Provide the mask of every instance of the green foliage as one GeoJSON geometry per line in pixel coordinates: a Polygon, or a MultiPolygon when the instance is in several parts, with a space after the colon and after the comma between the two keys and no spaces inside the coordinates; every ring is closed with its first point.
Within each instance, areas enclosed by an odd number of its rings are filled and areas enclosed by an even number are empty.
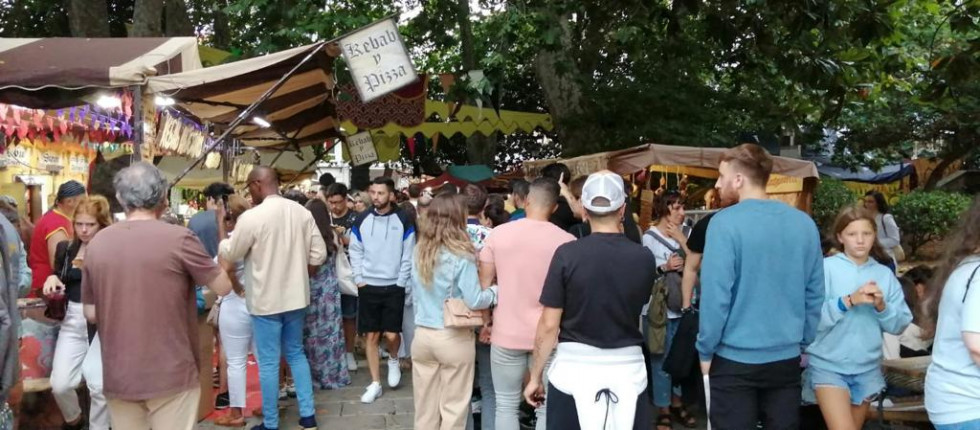
{"type": "Polygon", "coordinates": [[[901,230],[903,243],[908,244],[910,255],[914,255],[921,246],[932,240],[941,239],[954,227],[962,214],[969,206],[971,201],[969,196],[963,194],[938,191],[914,191],[902,197],[892,210],[893,215],[901,230]]]}
{"type": "Polygon", "coordinates": [[[842,181],[835,179],[826,177],[821,179],[815,191],[812,206],[812,216],[822,232],[828,230],[840,211],[846,206],[856,204],[858,200],[858,196],[850,189],[846,187],[842,181]]]}

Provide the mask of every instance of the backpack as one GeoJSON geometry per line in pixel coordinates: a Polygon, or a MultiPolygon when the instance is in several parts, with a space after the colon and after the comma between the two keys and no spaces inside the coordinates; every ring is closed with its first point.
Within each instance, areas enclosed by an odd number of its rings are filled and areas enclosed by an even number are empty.
{"type": "MultiPolygon", "coordinates": [[[[666,350],[667,322],[667,309],[679,313],[682,306],[682,292],[681,287],[682,273],[677,271],[671,271],[660,276],[654,281],[647,318],[647,346],[650,353],[654,355],[664,354],[666,350]]],[[[645,234],[653,237],[673,252],[682,254],[684,252],[672,246],[657,234],[648,230],[645,234]]],[[[687,234],[687,227],[685,227],[685,234],[687,234]]]]}
{"type": "Polygon", "coordinates": [[[664,276],[659,276],[654,283],[651,295],[650,306],[648,310],[647,321],[648,328],[647,333],[647,346],[650,354],[657,355],[664,354],[666,349],[666,343],[667,309],[666,284],[664,276]]]}
{"type": "MultiPolygon", "coordinates": [[[[665,273],[661,278],[665,284],[666,308],[675,313],[680,313],[683,306],[682,295],[682,283],[683,275],[681,271],[671,271],[665,273]]],[[[665,239],[652,231],[647,231],[644,234],[652,237],[669,249],[672,253],[676,253],[684,257],[684,251],[673,246],[665,239]]]]}

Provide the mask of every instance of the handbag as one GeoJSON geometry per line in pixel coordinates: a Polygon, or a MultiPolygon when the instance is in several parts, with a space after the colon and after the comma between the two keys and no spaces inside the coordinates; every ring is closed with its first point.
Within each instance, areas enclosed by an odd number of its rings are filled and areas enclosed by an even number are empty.
{"type": "Polygon", "coordinates": [[[222,300],[219,300],[215,302],[210,310],[206,319],[206,323],[217,329],[219,325],[220,307],[222,300]]]}
{"type": "MultiPolygon", "coordinates": [[[[336,269],[336,274],[341,294],[358,297],[358,287],[354,281],[354,277],[351,265],[346,253],[342,244],[337,243],[337,250],[335,259],[336,269]]],[[[335,243],[337,242],[335,235],[335,243]]]]}
{"type": "MultiPolygon", "coordinates": [[[[46,307],[44,312],[44,316],[52,320],[61,321],[65,318],[68,307],[68,300],[66,292],[62,292],[43,296],[46,307]]],[[[70,264],[68,258],[70,243],[66,241],[59,244],[56,251],[56,262],[61,262],[58,278],[63,284],[67,285],[68,274],[70,269],[70,264]]]]}
{"type": "Polygon", "coordinates": [[[451,285],[449,289],[449,297],[444,301],[443,312],[444,328],[474,328],[484,326],[484,320],[482,312],[472,310],[464,303],[462,299],[453,297],[453,290],[455,285],[451,285]]]}

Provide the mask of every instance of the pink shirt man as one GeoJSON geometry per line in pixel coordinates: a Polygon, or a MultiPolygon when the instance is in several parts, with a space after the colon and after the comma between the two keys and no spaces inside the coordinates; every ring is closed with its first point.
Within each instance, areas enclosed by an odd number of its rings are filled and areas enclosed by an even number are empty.
{"type": "Polygon", "coordinates": [[[562,244],[575,240],[573,236],[549,222],[530,219],[522,219],[504,224],[492,230],[480,254],[480,261],[494,265],[497,278],[498,292],[498,304],[494,312],[491,344],[504,348],[529,351],[533,349],[535,330],[544,308],[539,302],[547,272],[556,249],[562,244]]]}

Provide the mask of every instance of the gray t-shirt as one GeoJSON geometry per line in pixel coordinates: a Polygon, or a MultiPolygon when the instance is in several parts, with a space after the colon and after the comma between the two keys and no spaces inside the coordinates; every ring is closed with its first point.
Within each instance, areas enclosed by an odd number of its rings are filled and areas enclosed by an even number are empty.
{"type": "Polygon", "coordinates": [[[188,228],[198,237],[208,254],[213,258],[217,256],[218,252],[218,229],[215,212],[210,210],[199,212],[192,216],[188,224],[188,228]]]}

